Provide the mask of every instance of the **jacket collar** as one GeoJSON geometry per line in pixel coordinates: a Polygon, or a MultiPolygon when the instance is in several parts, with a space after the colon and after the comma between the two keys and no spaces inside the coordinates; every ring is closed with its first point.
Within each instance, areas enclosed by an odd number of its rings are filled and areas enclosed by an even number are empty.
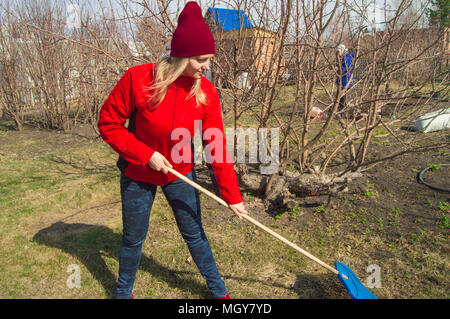
{"type": "Polygon", "coordinates": [[[190,77],[182,75],[181,74],[174,82],[177,87],[179,87],[184,88],[190,90],[194,82],[194,79],[190,77]]]}

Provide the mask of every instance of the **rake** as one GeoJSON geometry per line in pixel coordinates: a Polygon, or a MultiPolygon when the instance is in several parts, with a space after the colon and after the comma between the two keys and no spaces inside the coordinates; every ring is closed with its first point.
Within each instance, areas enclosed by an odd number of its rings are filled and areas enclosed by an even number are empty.
{"type": "MultiPolygon", "coordinates": [[[[351,269],[346,265],[335,260],[335,269],[316,257],[312,255],[298,246],[262,224],[248,215],[242,214],[241,217],[258,227],[302,254],[315,262],[321,266],[335,274],[351,296],[356,299],[377,299],[360,281],[351,269]]],[[[225,201],[209,191],[173,169],[174,168],[167,167],[168,171],[198,190],[202,192],[222,205],[231,209],[225,201]]]]}

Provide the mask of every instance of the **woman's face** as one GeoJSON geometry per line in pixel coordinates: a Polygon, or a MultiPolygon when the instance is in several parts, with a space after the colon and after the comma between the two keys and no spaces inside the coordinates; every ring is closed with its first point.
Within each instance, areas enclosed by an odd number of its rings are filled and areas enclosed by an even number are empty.
{"type": "Polygon", "coordinates": [[[183,75],[191,77],[195,79],[200,79],[204,71],[205,71],[209,70],[210,66],[210,61],[214,54],[207,54],[189,58],[189,62],[186,68],[183,73],[183,75]]]}

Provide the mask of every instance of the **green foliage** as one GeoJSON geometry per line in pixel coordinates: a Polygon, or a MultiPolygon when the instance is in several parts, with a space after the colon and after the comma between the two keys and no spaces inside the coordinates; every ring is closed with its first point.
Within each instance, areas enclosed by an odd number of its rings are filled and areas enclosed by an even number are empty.
{"type": "Polygon", "coordinates": [[[365,196],[369,197],[373,195],[374,193],[373,192],[369,190],[365,190],[365,196]]]}
{"type": "Polygon", "coordinates": [[[447,213],[450,212],[450,203],[446,202],[439,202],[438,208],[442,211],[447,213]]]}
{"type": "Polygon", "coordinates": [[[315,209],[315,213],[325,213],[326,211],[326,209],[322,203],[320,206],[315,209]]]}
{"type": "Polygon", "coordinates": [[[428,164],[428,167],[433,171],[435,171],[439,169],[440,168],[440,164],[435,164],[431,163],[433,164],[428,164]]]}
{"type": "Polygon", "coordinates": [[[383,230],[383,218],[379,217],[381,218],[378,218],[379,226],[378,225],[378,230],[381,231],[383,230]]]}
{"type": "Polygon", "coordinates": [[[439,226],[440,228],[445,229],[449,227],[449,221],[448,214],[450,211],[450,204],[447,202],[439,202],[439,203],[438,207],[441,212],[441,218],[439,226]]]}
{"type": "Polygon", "coordinates": [[[448,214],[442,213],[441,218],[440,225],[439,223],[440,228],[444,229],[449,227],[449,221],[448,214]]]}
{"type": "Polygon", "coordinates": [[[280,212],[282,213],[279,213],[275,215],[275,219],[280,219],[284,214],[284,212],[280,212]]]}
{"type": "Polygon", "coordinates": [[[247,199],[255,199],[255,198],[254,194],[253,196],[251,192],[248,192],[246,193],[247,197],[246,195],[247,199]]]}
{"type": "Polygon", "coordinates": [[[373,184],[370,183],[370,180],[366,180],[366,184],[367,188],[364,193],[364,194],[366,197],[370,197],[374,195],[375,194],[374,191],[370,190],[373,188],[373,184]]]}
{"type": "Polygon", "coordinates": [[[430,25],[444,28],[450,26],[449,12],[450,10],[450,0],[432,0],[431,3],[432,4],[434,8],[433,9],[429,8],[427,14],[429,21],[430,25]]]}
{"type": "Polygon", "coordinates": [[[394,226],[398,226],[399,224],[399,220],[400,210],[399,208],[395,208],[391,210],[391,214],[393,215],[393,220],[390,221],[390,225],[394,226]]]}
{"type": "Polygon", "coordinates": [[[291,217],[295,219],[298,217],[301,212],[301,208],[297,203],[294,208],[290,209],[289,212],[288,212],[291,217]]]}

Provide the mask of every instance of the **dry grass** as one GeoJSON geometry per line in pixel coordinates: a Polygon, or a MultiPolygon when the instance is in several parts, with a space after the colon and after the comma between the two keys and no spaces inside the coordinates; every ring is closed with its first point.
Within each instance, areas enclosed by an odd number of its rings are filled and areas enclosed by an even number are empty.
{"type": "MultiPolygon", "coordinates": [[[[4,130],[0,132],[1,157],[0,168],[0,298],[113,298],[118,269],[118,254],[121,238],[121,220],[118,172],[115,166],[116,154],[103,142],[55,132],[26,131],[22,133],[4,130]],[[68,289],[67,282],[70,275],[67,270],[72,263],[80,266],[81,288],[68,289]]],[[[266,213],[262,202],[254,198],[252,210],[257,219],[331,265],[335,259],[350,265],[364,284],[367,264],[376,263],[382,268],[382,288],[373,290],[379,298],[449,298],[448,227],[441,232],[428,230],[412,235],[405,234],[394,240],[389,239],[370,218],[368,225],[363,225],[356,209],[357,200],[345,199],[342,205],[321,212],[314,208],[302,208],[302,212],[295,219],[286,214],[277,219],[266,213]]],[[[228,211],[203,198],[202,203],[205,230],[213,250],[220,271],[232,296],[236,298],[350,298],[335,276],[252,225],[237,220],[228,211]]],[[[143,248],[143,254],[134,289],[135,298],[211,298],[204,281],[191,260],[166,200],[159,190],[151,215],[149,234],[143,248]]],[[[360,201],[376,200],[361,195],[360,201]]],[[[384,229],[388,227],[386,218],[384,229]]]]}

